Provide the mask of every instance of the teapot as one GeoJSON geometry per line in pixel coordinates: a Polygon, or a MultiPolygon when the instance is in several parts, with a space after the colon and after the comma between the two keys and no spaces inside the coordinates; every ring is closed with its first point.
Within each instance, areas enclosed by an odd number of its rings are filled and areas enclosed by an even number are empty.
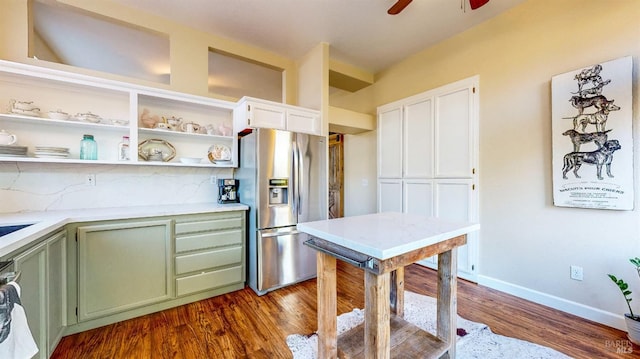
{"type": "Polygon", "coordinates": [[[199,133],[200,131],[200,127],[202,127],[198,124],[193,122],[189,122],[187,123],[182,123],[180,127],[181,131],[189,133],[199,133]]]}
{"type": "Polygon", "coordinates": [[[4,130],[0,130],[0,145],[12,145],[16,143],[17,141],[17,136],[13,134],[9,133],[4,130]]]}
{"type": "Polygon", "coordinates": [[[167,118],[163,117],[163,121],[167,124],[168,124],[169,128],[174,131],[179,131],[182,123],[182,118],[177,118],[173,116],[169,118],[167,118]]]}

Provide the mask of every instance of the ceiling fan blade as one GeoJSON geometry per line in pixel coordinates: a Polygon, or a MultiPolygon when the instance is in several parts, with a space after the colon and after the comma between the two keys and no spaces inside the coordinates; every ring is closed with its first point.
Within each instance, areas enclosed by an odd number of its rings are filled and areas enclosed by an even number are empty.
{"type": "Polygon", "coordinates": [[[479,8],[489,2],[489,0],[469,0],[470,6],[472,10],[479,8]]]}
{"type": "Polygon", "coordinates": [[[398,0],[392,7],[388,9],[388,14],[393,15],[399,14],[402,10],[412,2],[412,0],[398,0]]]}

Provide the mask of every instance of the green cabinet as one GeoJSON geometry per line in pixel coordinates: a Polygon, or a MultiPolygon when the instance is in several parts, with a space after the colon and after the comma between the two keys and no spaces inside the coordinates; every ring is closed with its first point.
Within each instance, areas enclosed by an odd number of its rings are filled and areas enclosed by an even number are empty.
{"type": "Polygon", "coordinates": [[[172,222],[169,218],[159,220],[118,221],[77,226],[77,248],[78,252],[77,285],[78,296],[77,313],[79,322],[107,316],[169,300],[173,297],[172,272],[172,222]]]}
{"type": "Polygon", "coordinates": [[[19,284],[21,288],[20,298],[27,317],[28,324],[39,351],[36,358],[48,358],[47,351],[47,325],[46,321],[47,305],[47,270],[46,263],[47,255],[46,250],[47,248],[46,243],[41,243],[36,246],[15,257],[15,270],[21,272],[21,276],[19,280],[19,284]]]}
{"type": "Polygon", "coordinates": [[[47,246],[47,343],[49,356],[52,354],[63,335],[67,323],[66,322],[66,278],[67,274],[66,259],[66,232],[62,231],[50,237],[46,242],[47,246]]]}
{"type": "Polygon", "coordinates": [[[37,245],[19,254],[14,257],[16,271],[21,271],[19,282],[21,289],[21,301],[26,313],[29,327],[39,349],[38,358],[48,358],[55,348],[65,329],[66,319],[66,231],[60,231],[42,240],[37,241],[37,245]]]}
{"type": "Polygon", "coordinates": [[[210,290],[230,291],[240,289],[244,286],[245,278],[245,225],[244,212],[225,212],[213,214],[180,216],[176,218],[175,231],[175,275],[176,295],[179,297],[210,290]]]}

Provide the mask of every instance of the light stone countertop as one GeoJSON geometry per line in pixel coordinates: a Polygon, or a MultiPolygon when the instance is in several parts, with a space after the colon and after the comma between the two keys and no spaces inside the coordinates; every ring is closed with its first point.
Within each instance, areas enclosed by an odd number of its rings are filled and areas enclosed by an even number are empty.
{"type": "Polygon", "coordinates": [[[475,223],[447,221],[435,218],[408,214],[387,212],[302,223],[297,225],[297,229],[311,235],[366,255],[382,260],[388,259],[445,240],[475,231],[480,230],[480,225],[475,223]]]}
{"type": "Polygon", "coordinates": [[[141,206],[84,209],[0,214],[0,226],[7,226],[33,223],[33,225],[7,235],[0,237],[0,258],[4,257],[61,228],[70,223],[95,221],[116,220],[176,215],[207,213],[246,210],[250,207],[243,204],[220,204],[213,202],[211,203],[141,206]]]}

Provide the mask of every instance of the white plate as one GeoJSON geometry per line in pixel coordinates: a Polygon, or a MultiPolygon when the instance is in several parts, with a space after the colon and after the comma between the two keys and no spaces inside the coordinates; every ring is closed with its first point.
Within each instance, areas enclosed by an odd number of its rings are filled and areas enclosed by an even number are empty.
{"type": "Polygon", "coordinates": [[[36,152],[48,152],[63,153],[67,153],[69,152],[69,148],[56,147],[36,146],[35,149],[36,152]]]}
{"type": "Polygon", "coordinates": [[[53,154],[39,153],[35,153],[35,157],[40,158],[66,158],[69,156],[67,155],[53,154]]]}
{"type": "Polygon", "coordinates": [[[27,155],[25,154],[8,154],[0,153],[0,157],[27,157],[27,155]]]}
{"type": "Polygon", "coordinates": [[[181,157],[179,161],[185,164],[196,164],[201,163],[202,159],[203,158],[189,157],[181,157]]]}

